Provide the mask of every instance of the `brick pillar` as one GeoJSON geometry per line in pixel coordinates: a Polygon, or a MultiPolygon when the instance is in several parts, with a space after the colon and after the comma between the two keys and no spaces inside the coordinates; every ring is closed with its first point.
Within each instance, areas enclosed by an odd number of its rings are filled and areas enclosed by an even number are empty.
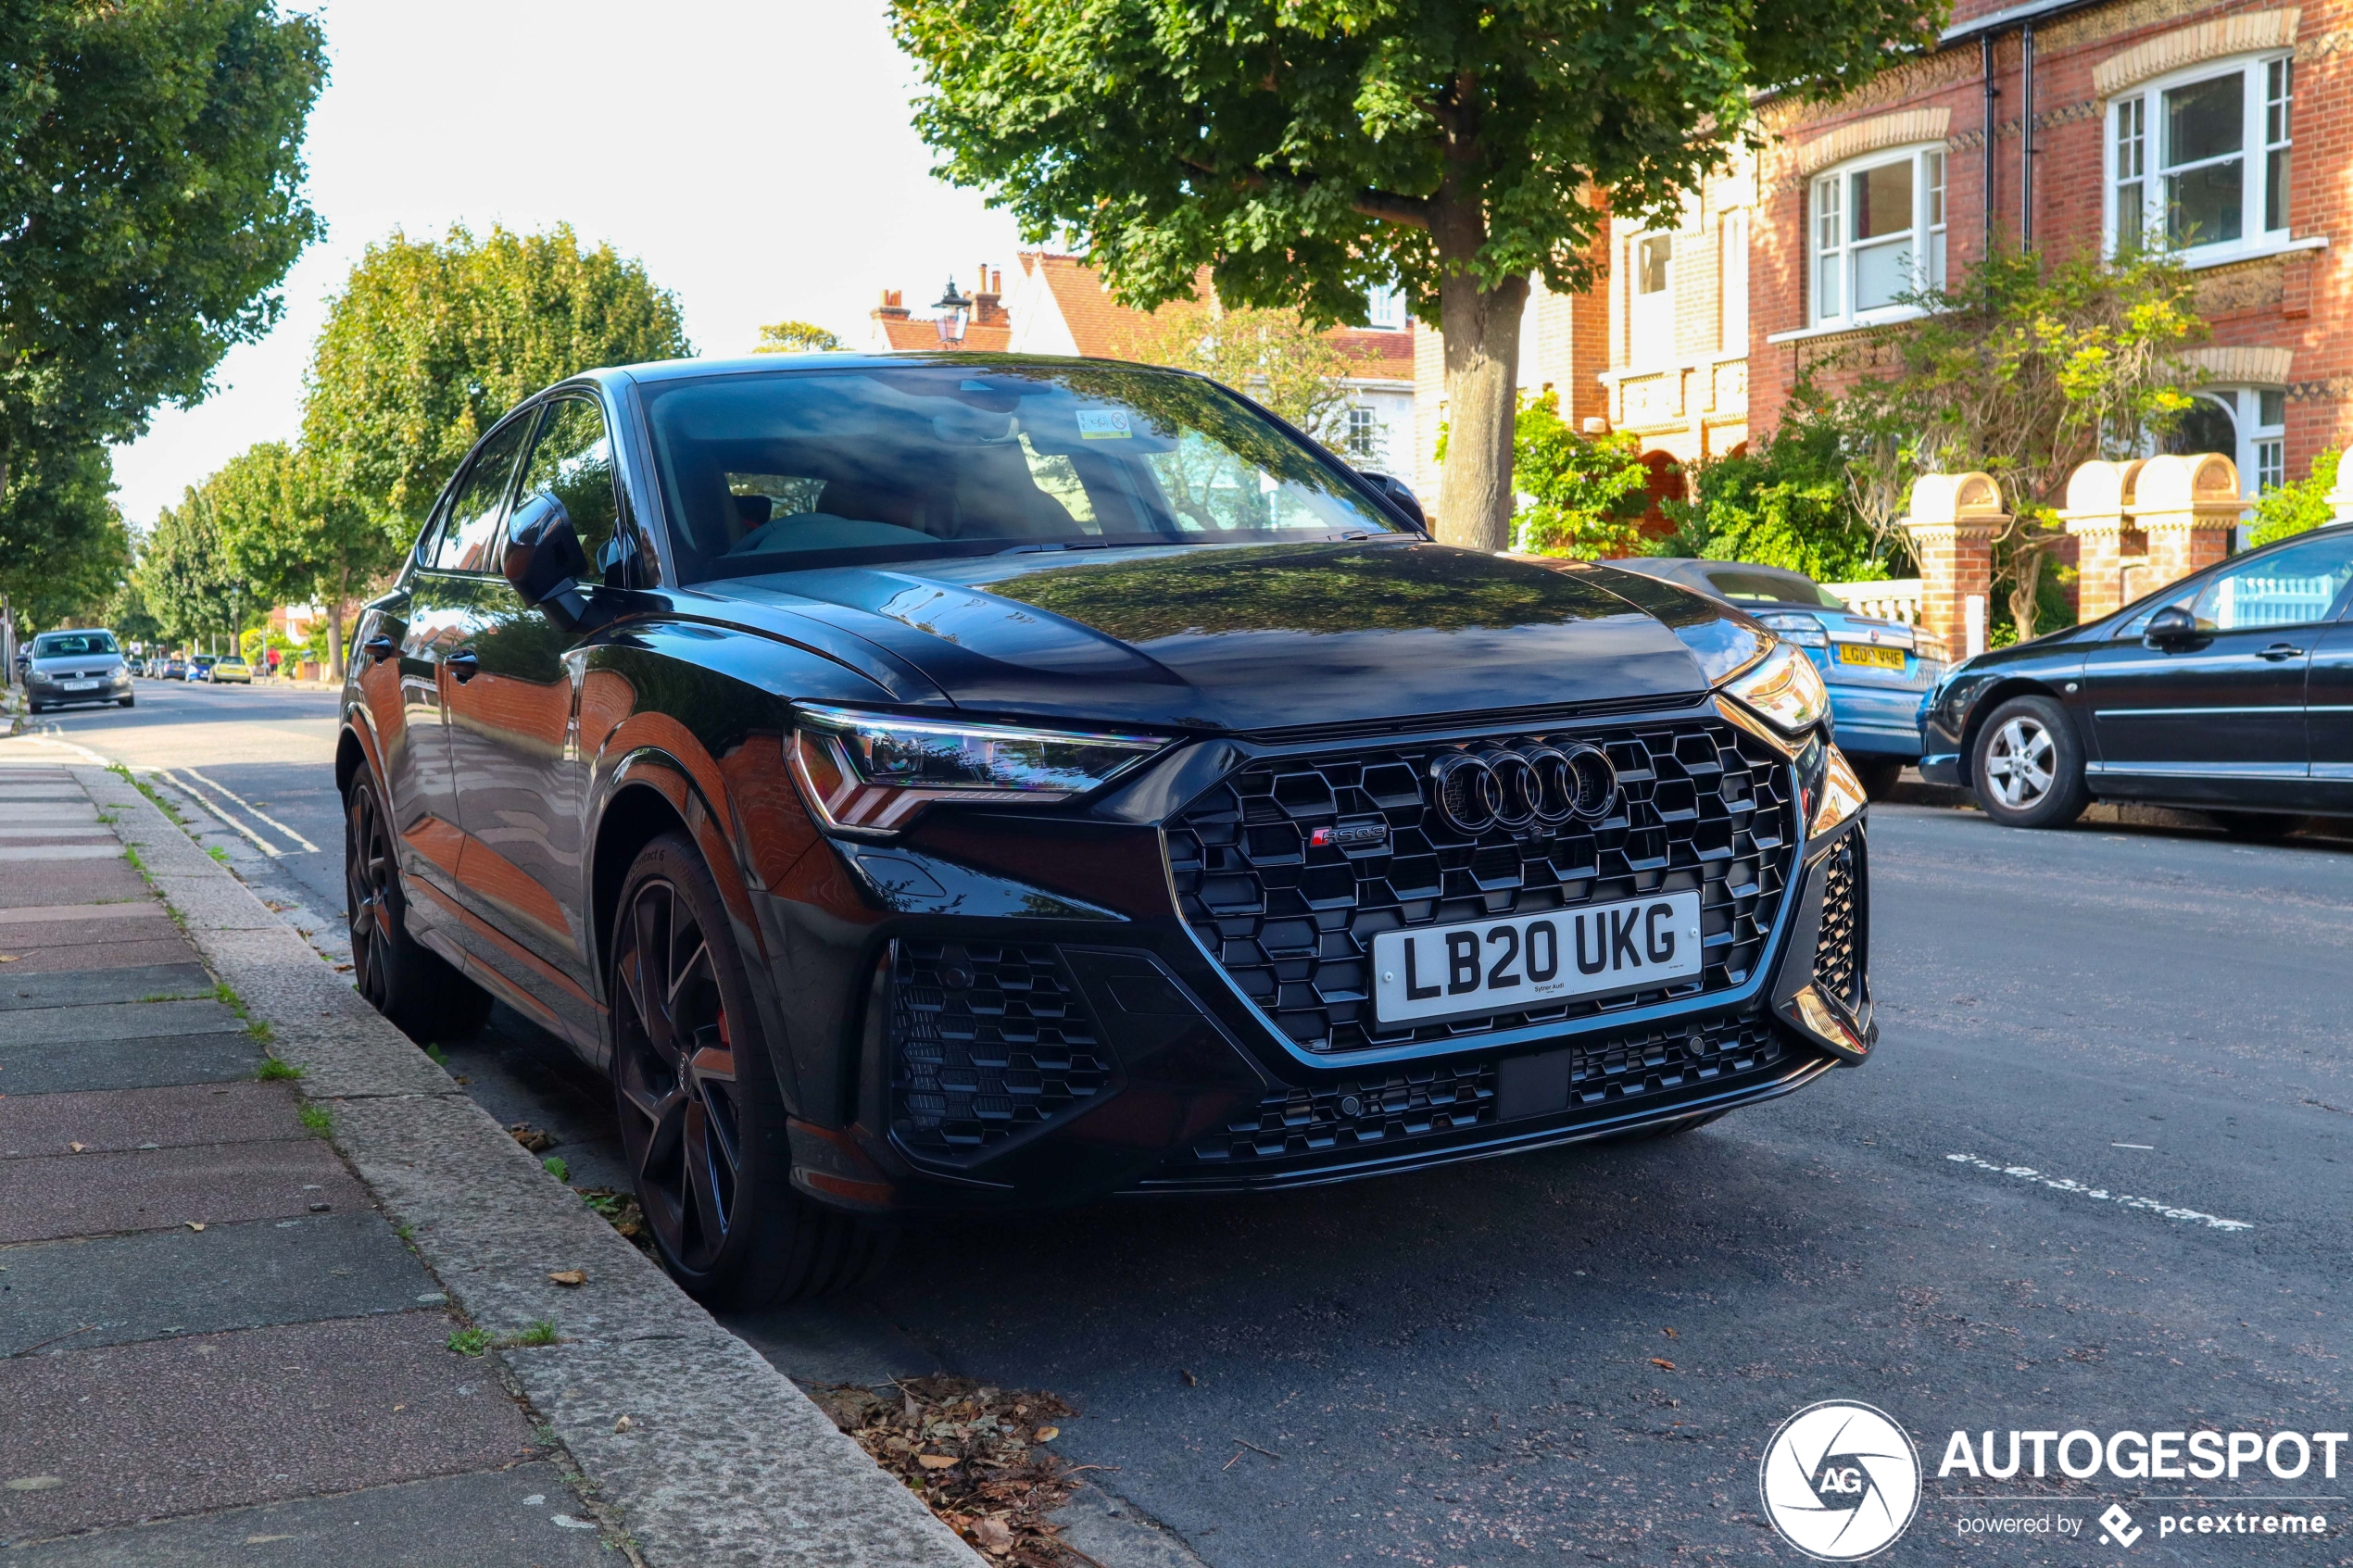
{"type": "Polygon", "coordinates": [[[2239,482],[2233,462],[2217,453],[2188,456],[2166,455],[2145,460],[2134,484],[2134,501],[2128,513],[2147,536],[2147,573],[2139,585],[2143,592],[2153,591],[2221,560],[2227,555],[2230,535],[2248,506],[2239,493],[2239,482]]]}
{"type": "Polygon", "coordinates": [[[1993,540],[2008,522],[1995,482],[1982,472],[1924,475],[1913,484],[1909,516],[1902,521],[1921,571],[1922,586],[1919,625],[1942,641],[1947,657],[1957,661],[1967,653],[1968,602],[1971,596],[1990,602],[1993,540]]]}
{"type": "MultiPolygon", "coordinates": [[[[2141,459],[2123,463],[2091,461],[2081,466],[2068,483],[2067,507],[2059,515],[2068,533],[2077,540],[2078,624],[2097,621],[2114,612],[2123,602],[2122,558],[2128,552],[2126,510],[2133,506],[2141,459]]],[[[2129,543],[2136,552],[2140,543],[2136,537],[2129,543]]]]}

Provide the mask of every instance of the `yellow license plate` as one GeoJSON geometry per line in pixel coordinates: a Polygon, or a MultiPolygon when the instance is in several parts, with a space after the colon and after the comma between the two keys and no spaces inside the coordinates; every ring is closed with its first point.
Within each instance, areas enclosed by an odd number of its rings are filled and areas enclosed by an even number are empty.
{"type": "Polygon", "coordinates": [[[1848,644],[1841,644],[1838,647],[1838,659],[1842,664],[1890,670],[1900,672],[1906,669],[1906,654],[1903,648],[1848,644]]]}

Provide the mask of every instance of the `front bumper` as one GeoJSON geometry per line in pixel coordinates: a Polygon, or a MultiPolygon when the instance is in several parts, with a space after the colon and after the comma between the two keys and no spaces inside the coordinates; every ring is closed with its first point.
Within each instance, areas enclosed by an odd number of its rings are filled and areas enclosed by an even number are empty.
{"type": "MultiPolygon", "coordinates": [[[[1694,996],[1623,997],[1569,1018],[1523,1019],[1425,1038],[1351,1036],[1354,1048],[1332,1049],[1345,1009],[1326,1003],[1315,1023],[1302,1023],[1177,917],[1164,809],[1147,822],[1073,824],[966,815],[886,847],[837,844],[812,857],[858,890],[868,919],[812,922],[804,900],[771,897],[765,916],[800,955],[778,983],[786,1013],[812,1022],[821,1011],[791,1000],[834,985],[860,999],[837,1026],[856,1043],[843,1070],[799,1047],[799,1118],[793,1125],[796,1180],[812,1198],[865,1211],[1043,1207],[1124,1194],[1258,1190],[1337,1181],[1623,1134],[1775,1098],[1869,1053],[1875,1041],[1864,950],[1868,897],[1859,816],[1787,850],[1784,881],[1736,980],[1694,996]]],[[[1787,759],[1793,825],[1814,814],[1821,747],[1787,759]]],[[[1203,768],[1209,783],[1232,776],[1237,752],[1203,768]]]]}
{"type": "Polygon", "coordinates": [[[25,686],[28,700],[54,706],[64,706],[81,703],[111,704],[132,693],[132,684],[131,675],[126,671],[119,676],[104,679],[93,689],[69,690],[54,679],[29,678],[25,686]]]}

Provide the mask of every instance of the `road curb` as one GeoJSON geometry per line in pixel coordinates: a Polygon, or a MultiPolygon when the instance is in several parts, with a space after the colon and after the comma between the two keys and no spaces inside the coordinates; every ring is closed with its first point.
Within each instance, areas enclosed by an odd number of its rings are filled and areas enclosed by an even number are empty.
{"type": "Polygon", "coordinates": [[[215,972],[269,1030],[271,1053],[304,1069],[303,1093],[333,1115],[333,1140],[476,1324],[504,1337],[543,1320],[557,1326],[559,1344],[502,1354],[539,1417],[574,1457],[647,1562],[663,1568],[873,1565],[876,1568],[971,1568],[982,1561],[759,1354],[723,1327],[532,1157],[409,1039],[365,1005],[346,981],[120,773],[76,764],[71,768],[215,972]],[[556,1286],[548,1273],[577,1268],[588,1275],[582,1287],[556,1286]]]}

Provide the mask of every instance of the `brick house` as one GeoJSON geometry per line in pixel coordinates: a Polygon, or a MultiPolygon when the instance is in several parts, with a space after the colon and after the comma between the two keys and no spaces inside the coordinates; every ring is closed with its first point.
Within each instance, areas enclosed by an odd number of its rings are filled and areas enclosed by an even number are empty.
{"type": "MultiPolygon", "coordinates": [[[[984,266],[969,301],[963,349],[1119,358],[1147,316],[1115,301],[1097,270],[1078,257],[1045,252],[1022,252],[1010,292],[1001,270],[984,266]]],[[[1367,328],[1336,328],[1329,334],[1358,372],[1342,379],[1348,403],[1345,442],[1350,458],[1362,467],[1406,470],[1415,430],[1415,328],[1396,295],[1371,299],[1367,328]]],[[[870,312],[866,348],[873,352],[936,351],[944,345],[937,316],[917,317],[900,290],[884,290],[880,305],[870,312]]],[[[1204,272],[1200,284],[1205,296],[1209,282],[1204,272]]]]}
{"type": "Polygon", "coordinates": [[[1998,245],[2031,244],[2057,254],[2164,238],[2194,272],[2211,339],[2196,355],[2208,380],[2176,445],[2233,458],[2246,493],[2304,474],[2318,449],[2342,441],[2353,348],[2328,325],[2353,304],[2346,255],[2353,117],[2353,3],[2327,0],[2300,6],[2224,0],[2038,0],[2000,9],[1981,0],[1959,0],[1939,51],[1894,69],[1848,100],[1827,108],[1767,103],[1760,112],[1772,139],[1759,159],[1749,333],[1752,419],[1768,428],[1806,366],[1910,311],[1894,295],[1957,274],[1998,245]]]}

